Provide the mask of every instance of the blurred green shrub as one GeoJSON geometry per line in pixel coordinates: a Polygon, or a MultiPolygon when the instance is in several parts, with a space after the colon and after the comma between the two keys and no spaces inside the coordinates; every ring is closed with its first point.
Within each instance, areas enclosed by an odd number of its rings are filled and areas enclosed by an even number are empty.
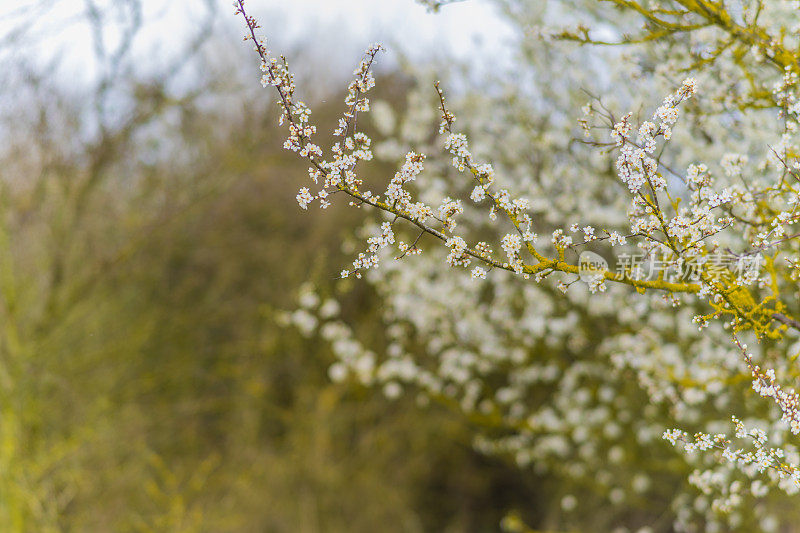
{"type": "MultiPolygon", "coordinates": [[[[85,112],[79,98],[70,97],[40,79],[32,80],[24,108],[17,109],[15,141],[4,149],[0,223],[0,319],[0,530],[18,531],[494,531],[509,507],[536,509],[534,480],[472,452],[464,421],[435,407],[423,411],[408,401],[390,402],[361,389],[329,383],[327,369],[333,358],[325,344],[281,326],[278,316],[294,306],[298,286],[311,281],[322,295],[337,290],[330,266],[345,261],[334,243],[342,242],[341,228],[355,227],[353,215],[342,209],[340,228],[320,223],[315,214],[299,217],[293,197],[306,169],[281,151],[270,111],[220,74],[202,90],[177,98],[159,81],[128,80],[129,112],[119,122],[80,142],[85,112]],[[233,114],[221,104],[232,91],[247,104],[233,114]]],[[[377,340],[382,328],[371,319],[380,303],[366,286],[351,286],[344,313],[377,340]]],[[[399,77],[391,87],[382,97],[399,102],[405,85],[399,77]]],[[[318,107],[323,122],[339,113],[338,104],[318,107]]]]}

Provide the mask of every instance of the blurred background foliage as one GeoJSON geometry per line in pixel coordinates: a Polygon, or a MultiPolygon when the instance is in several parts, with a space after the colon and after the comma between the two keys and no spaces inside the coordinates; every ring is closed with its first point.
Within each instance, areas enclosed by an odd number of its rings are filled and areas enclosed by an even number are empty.
{"type": "MultiPolygon", "coordinates": [[[[346,260],[338,244],[357,226],[358,214],[343,208],[333,218],[341,225],[322,224],[318,213],[301,214],[293,199],[306,167],[284,151],[270,97],[258,88],[256,62],[224,26],[209,24],[196,34],[215,46],[200,46],[191,37],[163,72],[141,74],[123,42],[111,50],[97,48],[101,75],[89,90],[63,86],[49,72],[20,59],[6,58],[0,171],[0,531],[492,531],[509,510],[520,509],[526,519],[535,519],[546,488],[531,474],[472,452],[467,422],[435,405],[422,410],[411,400],[390,401],[354,385],[333,385],[326,374],[333,357],[325,343],[281,325],[282,313],[295,308],[298,288],[310,282],[320,295],[338,294],[344,317],[379,347],[382,327],[374,319],[379,301],[364,284],[336,285],[336,267],[346,260]]],[[[297,61],[301,75],[313,79],[316,119],[331,129],[340,110],[340,84],[313,76],[320,57],[297,61]]],[[[133,39],[143,22],[134,20],[136,2],[125,1],[111,14],[88,10],[94,29],[119,16],[133,39]]],[[[410,81],[397,73],[385,72],[376,97],[400,107],[410,81]]],[[[3,47],[23,46],[8,36],[3,47]]],[[[209,22],[225,14],[210,9],[209,22]]]]}

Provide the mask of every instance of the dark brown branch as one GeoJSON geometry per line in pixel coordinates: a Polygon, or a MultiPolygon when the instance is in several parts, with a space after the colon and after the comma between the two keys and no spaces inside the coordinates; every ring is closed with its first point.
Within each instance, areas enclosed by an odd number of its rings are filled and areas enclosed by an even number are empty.
{"type": "Polygon", "coordinates": [[[786,325],[795,330],[800,331],[800,322],[785,315],[781,313],[773,313],[772,318],[786,325]]]}

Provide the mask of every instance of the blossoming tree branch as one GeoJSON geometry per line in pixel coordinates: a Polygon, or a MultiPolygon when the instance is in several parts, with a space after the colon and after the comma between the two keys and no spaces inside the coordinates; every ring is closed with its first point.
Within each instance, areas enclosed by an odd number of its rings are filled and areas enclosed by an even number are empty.
{"type": "MultiPolygon", "coordinates": [[[[633,64],[639,77],[666,80],[672,89],[656,104],[643,83],[623,89],[643,97],[642,106],[625,109],[585,89],[585,102],[572,126],[555,125],[573,133],[570,143],[582,146],[580,169],[594,165],[599,176],[581,172],[566,179],[581,180],[599,211],[607,206],[599,199],[607,194],[600,158],[613,165],[614,207],[623,214],[603,222],[556,220],[544,215],[549,194],[528,198],[518,194],[532,188],[533,175],[511,178],[486,156],[474,152],[468,130],[460,130],[440,81],[427,86],[437,108],[440,143],[406,153],[396,173],[381,184],[364,183],[362,168],[374,159],[373,142],[358,126],[372,108],[368,94],[375,85],[372,69],[384,48],[372,45],[354,72],[334,134],[339,140],[325,148],[315,143],[310,108],[300,99],[286,58],[272,56],[243,0],[233,4],[261,62],[262,84],[276,93],[281,125],[289,129],[284,146],[308,162],[309,185],[301,187],[296,199],[303,210],[317,204],[323,210],[340,196],[356,207],[368,206],[382,213],[382,221],[342,276],[361,278],[384,261],[405,265],[420,260],[420,253],[441,247],[443,263],[457,276],[466,271],[475,285],[508,286],[531,283],[544,287],[549,308],[559,307],[549,288],[569,295],[584,285],[592,299],[613,291],[620,298],[659,299],[677,317],[685,307],[696,328],[727,350],[750,376],[753,390],[775,407],[763,420],[781,425],[796,437],[800,432],[799,396],[779,378],[797,380],[799,373],[788,350],[800,330],[798,295],[800,233],[794,227],[800,220],[800,164],[798,146],[800,48],[797,20],[791,28],[784,27],[793,2],[698,0],[668,0],[656,3],[625,0],[554,2],[576,16],[559,27],[548,23],[547,12],[523,2],[506,3],[516,16],[531,12],[543,24],[525,29],[546,54],[556,44],[600,51],[602,60],[633,64]],[[444,153],[460,182],[433,204],[424,175],[429,159],[441,160],[444,153]],[[585,253],[591,249],[620,257],[634,252],[644,263],[660,267],[644,275],[639,265],[584,264],[585,253]],[[740,339],[746,335],[777,356],[769,360],[781,370],[767,369],[740,339]],[[748,126],[758,137],[729,140],[710,125],[727,123],[731,129],[748,126]],[[727,142],[747,148],[716,156],[727,142]],[[680,119],[685,112],[691,120],[684,128],[680,119]],[[766,129],[776,134],[771,138],[760,137],[766,129]],[[663,69],[650,66],[663,60],[663,69]]],[[[530,388],[504,388],[508,401],[482,381],[489,372],[479,365],[461,362],[468,369],[464,379],[425,371],[411,361],[408,373],[380,367],[395,392],[398,372],[437,398],[458,397],[467,412],[499,417],[499,423],[524,441],[544,432],[540,413],[524,402],[530,388]],[[464,392],[450,393],[455,382],[464,392]]],[[[752,477],[764,472],[780,490],[793,494],[800,485],[800,463],[792,443],[773,448],[764,429],[745,427],[745,415],[731,415],[735,435],[667,429],[664,438],[690,452],[712,450],[723,461],[752,477]]],[[[676,379],[672,365],[660,367],[654,355],[649,363],[626,361],[656,405],[665,400],[660,378],[670,391],[673,410],[687,403],[681,390],[696,389],[709,396],[726,377],[676,379]]],[[[620,353],[630,338],[643,339],[628,326],[606,339],[620,353]]],[[[358,365],[345,357],[344,365],[368,375],[375,363],[358,365]]],[[[506,448],[484,442],[486,449],[522,452],[525,443],[506,448]]],[[[730,486],[715,510],[731,510],[730,486]]],[[[689,369],[695,346],[686,341],[684,362],[689,369]]],[[[509,363],[516,373],[527,364],[522,356],[509,363]]],[[[667,331],[654,335],[666,344],[674,342],[667,331]]],[[[422,2],[437,11],[448,2],[422,2]]],[[[488,312],[474,319],[493,323],[488,312]]],[[[709,485],[698,477],[691,482],[698,487],[709,485]]],[[[504,159],[502,169],[518,168],[504,159]]],[[[392,266],[398,272],[414,266],[392,266]]],[[[465,308],[463,320],[474,320],[465,308]]],[[[485,368],[499,371],[495,361],[485,368]]]]}

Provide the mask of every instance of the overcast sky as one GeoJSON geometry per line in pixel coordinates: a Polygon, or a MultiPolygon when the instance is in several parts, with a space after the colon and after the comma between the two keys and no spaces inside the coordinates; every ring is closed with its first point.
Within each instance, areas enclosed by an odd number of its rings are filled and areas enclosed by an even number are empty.
{"type": "MultiPolygon", "coordinates": [[[[484,0],[470,0],[445,7],[440,14],[431,14],[412,0],[247,0],[248,11],[260,20],[270,48],[279,51],[311,40],[311,46],[324,47],[332,58],[353,62],[353,56],[372,42],[382,42],[392,51],[405,53],[418,58],[439,58],[455,56],[463,59],[475,54],[485,57],[512,34],[491,3],[484,0]]],[[[87,3],[82,0],[0,0],[0,36],[5,37],[38,13],[36,25],[25,24],[34,41],[27,41],[25,57],[43,61],[59,56],[58,63],[75,82],[93,75],[92,39],[88,24],[83,23],[87,3]]],[[[144,27],[136,43],[144,61],[157,62],[164,51],[197,26],[205,13],[203,0],[142,0],[144,27]]],[[[234,17],[231,0],[216,0],[220,25],[227,25],[243,32],[234,17]]],[[[114,43],[119,37],[119,27],[112,25],[104,37],[107,43],[114,43]]],[[[5,47],[4,53],[13,55],[21,52],[18,47],[5,47]]],[[[93,0],[98,6],[106,6],[115,0],[93,0]]]]}
{"type": "Polygon", "coordinates": [[[341,32],[342,37],[360,41],[378,41],[404,48],[408,51],[426,53],[437,50],[466,56],[494,43],[509,32],[492,4],[479,0],[471,0],[447,6],[438,14],[431,14],[423,7],[412,0],[294,0],[291,10],[285,9],[286,2],[279,0],[252,0],[252,11],[280,13],[285,19],[293,37],[303,37],[307,27],[316,27],[326,32],[341,32]]]}

